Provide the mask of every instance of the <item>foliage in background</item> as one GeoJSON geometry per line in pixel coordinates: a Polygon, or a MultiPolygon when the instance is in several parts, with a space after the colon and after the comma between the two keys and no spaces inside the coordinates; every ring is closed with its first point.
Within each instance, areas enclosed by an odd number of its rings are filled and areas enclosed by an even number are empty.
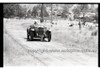
{"type": "Polygon", "coordinates": [[[8,18],[15,17],[21,17],[25,16],[25,12],[23,8],[18,4],[5,4],[3,5],[4,9],[3,7],[4,15],[4,17],[8,18]]]}
{"type": "MultiPolygon", "coordinates": [[[[69,16],[71,16],[71,14],[74,18],[75,19],[79,19],[81,17],[83,21],[90,21],[88,22],[96,20],[97,23],[98,19],[98,7],[96,8],[95,9],[94,4],[91,4],[91,7],[89,7],[89,4],[52,4],[52,12],[53,18],[55,17],[56,19],[60,17],[61,18],[70,18],[68,17],[73,18],[69,16]],[[89,13],[94,13],[94,15],[89,16],[85,16],[89,13]]],[[[43,14],[41,12],[41,8],[42,4],[38,4],[32,7],[32,9],[29,9],[29,6],[27,9],[24,5],[23,7],[19,4],[4,4],[3,7],[4,5],[3,12],[4,12],[4,16],[5,18],[18,17],[23,18],[23,17],[27,18],[25,17],[30,18],[34,18],[41,17],[42,15],[45,17],[49,18],[51,15],[51,5],[49,4],[44,4],[42,10],[43,8],[43,14]]]]}

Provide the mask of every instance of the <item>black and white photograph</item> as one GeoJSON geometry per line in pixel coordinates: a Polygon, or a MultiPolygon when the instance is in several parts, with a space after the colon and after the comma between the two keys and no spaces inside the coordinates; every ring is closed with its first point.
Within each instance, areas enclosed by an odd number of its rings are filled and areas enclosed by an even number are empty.
{"type": "Polygon", "coordinates": [[[5,68],[7,66],[30,66],[34,67],[39,66],[84,66],[90,66],[97,67],[98,65],[98,4],[94,4],[82,3],[84,4],[78,3],[79,4],[72,3],[74,4],[66,3],[21,3],[4,3],[3,6],[3,37],[4,43],[3,41],[4,47],[3,45],[4,51],[3,49],[4,64],[5,68]]]}

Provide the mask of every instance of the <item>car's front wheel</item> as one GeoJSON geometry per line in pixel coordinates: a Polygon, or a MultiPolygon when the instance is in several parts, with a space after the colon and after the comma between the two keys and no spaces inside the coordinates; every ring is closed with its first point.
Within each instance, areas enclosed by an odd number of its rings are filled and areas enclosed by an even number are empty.
{"type": "Polygon", "coordinates": [[[52,41],[51,40],[51,32],[49,32],[48,35],[48,42],[52,41]]]}
{"type": "Polygon", "coordinates": [[[32,41],[34,36],[34,32],[31,31],[29,36],[29,40],[31,40],[32,41]]]}
{"type": "Polygon", "coordinates": [[[29,36],[28,29],[27,30],[27,40],[29,40],[29,36]]]}
{"type": "Polygon", "coordinates": [[[27,40],[29,40],[29,35],[27,33],[27,40]]]}

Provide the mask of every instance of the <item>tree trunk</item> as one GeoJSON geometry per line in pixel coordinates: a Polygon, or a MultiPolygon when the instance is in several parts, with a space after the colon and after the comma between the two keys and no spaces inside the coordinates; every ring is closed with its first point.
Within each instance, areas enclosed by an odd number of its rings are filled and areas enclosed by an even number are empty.
{"type": "Polygon", "coordinates": [[[51,5],[51,24],[52,22],[52,3],[51,5]]]}
{"type": "Polygon", "coordinates": [[[79,19],[79,25],[78,23],[79,27],[79,30],[81,30],[81,24],[80,20],[82,19],[79,19]]]}
{"type": "Polygon", "coordinates": [[[41,16],[40,21],[41,23],[44,22],[43,11],[43,7],[44,5],[42,3],[41,10],[41,16]]]}

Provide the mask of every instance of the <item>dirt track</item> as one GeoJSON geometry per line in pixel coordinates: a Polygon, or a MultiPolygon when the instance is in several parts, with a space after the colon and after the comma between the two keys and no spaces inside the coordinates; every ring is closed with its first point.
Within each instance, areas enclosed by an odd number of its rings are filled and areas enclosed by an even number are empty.
{"type": "MultiPolygon", "coordinates": [[[[81,52],[82,53],[78,52],[72,52],[74,53],[68,52],[62,52],[60,51],[65,50],[74,49],[69,47],[71,46],[66,46],[61,43],[55,42],[56,41],[46,42],[42,42],[38,40],[32,41],[27,41],[26,35],[26,31],[21,25],[21,23],[15,22],[5,22],[4,25],[4,65],[6,66],[10,66],[14,65],[12,66],[29,65],[35,66],[39,65],[48,66],[52,65],[57,66],[64,66],[69,65],[67,66],[73,65],[71,66],[84,65],[93,66],[97,66],[98,62],[97,64],[97,54],[95,53],[96,54],[92,56],[92,53],[91,55],[87,55],[81,52]]],[[[76,50],[80,50],[80,48],[76,48],[76,50]]]]}

